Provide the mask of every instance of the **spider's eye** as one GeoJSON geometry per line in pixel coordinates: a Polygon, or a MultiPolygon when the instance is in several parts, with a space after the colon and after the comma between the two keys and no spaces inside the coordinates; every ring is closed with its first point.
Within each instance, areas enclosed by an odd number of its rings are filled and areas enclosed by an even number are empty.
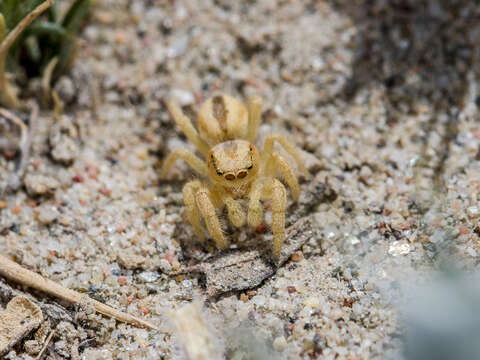
{"type": "Polygon", "coordinates": [[[224,174],[220,171],[215,172],[217,173],[217,175],[221,176],[224,174]]]}
{"type": "Polygon", "coordinates": [[[251,165],[246,169],[251,170],[253,168],[253,164],[251,165]]]}

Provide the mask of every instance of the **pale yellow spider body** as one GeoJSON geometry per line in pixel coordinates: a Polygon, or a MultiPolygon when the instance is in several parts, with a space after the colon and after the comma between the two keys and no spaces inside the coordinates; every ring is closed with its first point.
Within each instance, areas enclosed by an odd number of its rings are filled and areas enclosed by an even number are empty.
{"type": "Polygon", "coordinates": [[[273,254],[275,258],[279,257],[283,243],[285,230],[286,190],[283,184],[276,178],[279,172],[290,189],[294,200],[298,200],[299,192],[298,181],[290,164],[283,155],[274,150],[274,143],[278,142],[295,160],[302,171],[308,175],[297,150],[285,137],[273,133],[266,137],[262,154],[259,153],[254,144],[261,118],[262,100],[258,97],[253,97],[248,100],[246,106],[235,98],[225,95],[219,95],[208,99],[201,107],[198,115],[197,124],[198,132],[175,101],[168,101],[167,106],[177,124],[206,160],[204,161],[186,149],[176,149],[166,157],[161,172],[161,177],[165,178],[177,159],[182,158],[200,175],[210,181],[193,180],[187,183],[182,191],[188,218],[199,238],[203,240],[205,237],[201,221],[203,217],[207,230],[219,248],[227,248],[229,243],[224,237],[216,209],[226,205],[229,219],[234,226],[241,227],[246,223],[253,228],[259,226],[263,220],[263,208],[260,200],[271,200],[273,243],[273,254]],[[246,214],[238,199],[248,198],[248,210],[246,214]]]}

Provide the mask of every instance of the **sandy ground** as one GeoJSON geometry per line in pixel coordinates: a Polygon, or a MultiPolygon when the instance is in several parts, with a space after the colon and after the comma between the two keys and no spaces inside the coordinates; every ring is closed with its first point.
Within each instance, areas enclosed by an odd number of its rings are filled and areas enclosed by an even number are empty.
{"type": "MultiPolygon", "coordinates": [[[[465,269],[478,267],[480,209],[477,196],[480,189],[478,99],[478,6],[462,1],[407,1],[392,6],[382,2],[318,1],[97,1],[92,19],[83,32],[77,60],[70,74],[55,85],[66,107],[62,118],[55,120],[52,111],[42,110],[24,185],[17,193],[1,197],[0,250],[26,267],[121,310],[143,317],[160,327],[161,331],[149,331],[121,324],[81,308],[73,308],[36,292],[26,291],[47,306],[42,309],[56,331],[43,358],[122,359],[184,359],[180,340],[169,319],[169,312],[197,300],[219,350],[227,359],[401,359],[403,326],[399,310],[408,286],[425,281],[446,253],[465,269]],[[162,100],[172,93],[193,119],[201,102],[220,91],[244,99],[253,93],[264,98],[262,136],[271,132],[285,134],[304,151],[304,158],[314,177],[302,183],[303,190],[313,183],[327,185],[336,195],[314,205],[310,215],[315,235],[284,266],[254,289],[232,292],[213,298],[208,298],[201,275],[168,276],[170,271],[192,264],[217,250],[195,243],[192,228],[186,223],[181,192],[182,184],[193,175],[180,161],[167,182],[159,180],[158,169],[164,156],[174,147],[189,146],[168,114],[162,100]]],[[[230,229],[227,233],[234,247],[253,236],[268,242],[272,236],[230,229]]],[[[6,358],[33,359],[40,349],[21,343],[6,358]]],[[[0,156],[0,183],[14,167],[14,161],[0,156]]],[[[39,84],[34,80],[25,91],[34,95],[39,84]]]]}

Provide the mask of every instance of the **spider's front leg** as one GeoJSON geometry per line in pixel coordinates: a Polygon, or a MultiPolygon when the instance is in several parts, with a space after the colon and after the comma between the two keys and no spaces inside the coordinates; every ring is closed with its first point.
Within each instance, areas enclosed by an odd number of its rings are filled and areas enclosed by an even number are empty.
{"type": "Polygon", "coordinates": [[[224,238],[220,222],[215,210],[214,202],[215,200],[215,196],[212,196],[209,189],[205,186],[201,186],[198,190],[195,195],[196,203],[200,212],[204,219],[208,231],[216,243],[219,248],[223,249],[227,248],[229,244],[227,240],[224,238]]]}
{"type": "Polygon", "coordinates": [[[266,160],[274,153],[274,145],[277,141],[286,151],[288,153],[294,158],[299,168],[306,177],[311,176],[308,170],[304,165],[299,153],[294,145],[283,136],[278,134],[269,134],[265,140],[263,154],[266,160]]]}
{"type": "Polygon", "coordinates": [[[197,236],[201,241],[205,240],[205,236],[200,221],[200,216],[195,196],[197,191],[201,188],[202,184],[199,180],[194,180],[185,184],[183,188],[183,198],[187,213],[188,220],[194,228],[195,232],[197,236]]]}
{"type": "Polygon", "coordinates": [[[271,179],[270,183],[265,188],[264,193],[264,197],[272,199],[272,223],[271,228],[274,236],[272,249],[275,260],[279,258],[281,252],[285,234],[285,216],[287,199],[286,196],[286,190],[282,183],[276,179],[271,179]]]}
{"type": "Polygon", "coordinates": [[[160,178],[166,178],[170,170],[176,161],[180,158],[182,159],[191,167],[198,173],[203,176],[207,176],[207,168],[205,162],[199,158],[191,152],[182,148],[176,148],[170,153],[164,161],[160,174],[160,178]]]}
{"type": "Polygon", "coordinates": [[[274,152],[265,162],[265,172],[266,176],[272,177],[276,177],[277,170],[279,170],[283,178],[287,184],[291,191],[292,196],[295,201],[298,201],[300,191],[298,181],[289,162],[278,152],[274,152]]]}

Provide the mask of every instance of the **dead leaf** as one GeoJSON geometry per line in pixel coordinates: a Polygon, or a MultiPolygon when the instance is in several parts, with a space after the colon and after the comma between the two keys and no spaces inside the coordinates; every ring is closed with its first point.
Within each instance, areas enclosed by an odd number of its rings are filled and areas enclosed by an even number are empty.
{"type": "Polygon", "coordinates": [[[16,296],[8,303],[6,309],[0,313],[0,355],[4,354],[9,351],[12,347],[30,333],[31,331],[39,326],[43,320],[43,316],[39,307],[25,297],[21,296],[16,296]]]}
{"type": "Polygon", "coordinates": [[[217,296],[223,293],[231,291],[238,291],[258,286],[263,281],[274,274],[278,268],[288,260],[290,256],[316,234],[312,229],[310,217],[304,217],[286,230],[286,240],[278,262],[275,264],[270,260],[266,254],[257,248],[247,249],[232,249],[221,252],[201,263],[197,265],[183,269],[171,274],[172,276],[189,273],[203,273],[206,277],[206,287],[208,296],[217,296]]]}

